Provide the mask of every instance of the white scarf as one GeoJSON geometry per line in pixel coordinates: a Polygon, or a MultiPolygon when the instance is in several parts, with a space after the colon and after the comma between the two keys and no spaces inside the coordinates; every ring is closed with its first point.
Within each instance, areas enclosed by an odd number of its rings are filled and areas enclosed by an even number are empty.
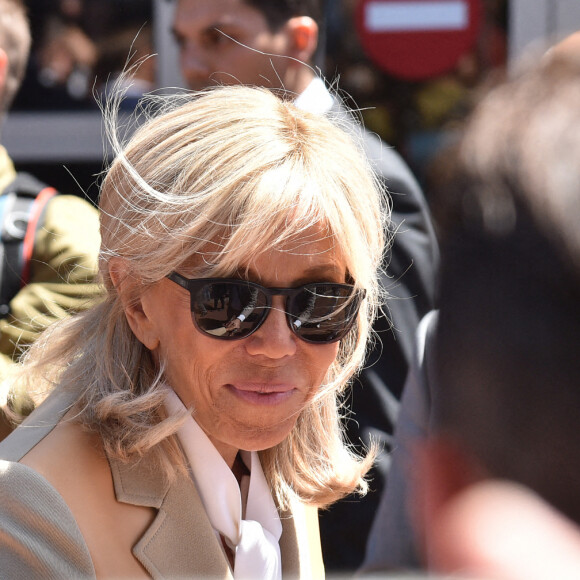
{"type": "MultiPolygon", "coordinates": [[[[177,434],[191,469],[191,473],[211,524],[218,534],[222,535],[236,556],[233,574],[235,580],[248,580],[252,579],[281,580],[281,559],[279,541],[282,531],[279,514],[262,470],[257,452],[241,452],[244,461],[250,470],[250,480],[244,520],[242,517],[242,499],[239,485],[233,473],[197,422],[190,416],[181,427],[177,434]]],[[[166,406],[170,414],[178,413],[186,408],[172,389],[167,389],[166,406]]]]}

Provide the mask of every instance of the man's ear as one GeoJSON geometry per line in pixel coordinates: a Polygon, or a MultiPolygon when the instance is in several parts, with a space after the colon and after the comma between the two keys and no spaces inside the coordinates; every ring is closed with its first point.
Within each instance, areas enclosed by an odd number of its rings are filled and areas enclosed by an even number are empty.
{"type": "Polygon", "coordinates": [[[139,282],[131,274],[129,265],[126,260],[119,258],[112,258],[109,262],[108,268],[111,279],[120,299],[128,323],[136,338],[149,350],[153,351],[159,346],[159,339],[155,330],[155,327],[146,310],[143,306],[143,301],[141,293],[136,290],[136,286],[139,282]]]}
{"type": "Polygon", "coordinates": [[[4,93],[6,81],[8,74],[9,65],[7,53],[2,49],[0,47],[0,100],[4,93]]]}
{"type": "Polygon", "coordinates": [[[305,63],[310,64],[312,60],[318,44],[318,35],[319,31],[317,23],[311,18],[307,16],[298,16],[290,19],[286,25],[286,29],[290,42],[289,55],[298,60],[305,63]]]}

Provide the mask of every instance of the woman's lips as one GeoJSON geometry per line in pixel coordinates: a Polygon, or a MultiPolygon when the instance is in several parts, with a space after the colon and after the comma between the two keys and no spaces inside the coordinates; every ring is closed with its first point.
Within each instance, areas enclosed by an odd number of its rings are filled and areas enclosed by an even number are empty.
{"type": "Polygon", "coordinates": [[[292,396],[296,389],[294,385],[283,383],[238,383],[225,385],[236,396],[247,402],[260,405],[276,405],[283,402],[292,396]]]}

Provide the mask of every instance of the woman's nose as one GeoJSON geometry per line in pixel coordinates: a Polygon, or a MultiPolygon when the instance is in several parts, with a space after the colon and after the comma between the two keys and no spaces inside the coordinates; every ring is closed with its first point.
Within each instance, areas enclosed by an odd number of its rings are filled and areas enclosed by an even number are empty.
{"type": "Polygon", "coordinates": [[[246,349],[249,354],[253,356],[263,355],[269,358],[276,359],[294,355],[296,352],[298,338],[293,334],[288,325],[285,310],[285,302],[283,297],[275,296],[271,307],[268,312],[266,319],[259,329],[246,339],[246,349]]]}

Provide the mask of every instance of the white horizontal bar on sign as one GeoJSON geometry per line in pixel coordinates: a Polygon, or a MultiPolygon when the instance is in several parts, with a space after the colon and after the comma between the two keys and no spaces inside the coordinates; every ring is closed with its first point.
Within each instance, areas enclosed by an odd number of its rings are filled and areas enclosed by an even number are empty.
{"type": "Polygon", "coordinates": [[[401,2],[379,1],[369,2],[365,8],[365,28],[370,32],[401,32],[447,30],[462,30],[467,28],[469,19],[468,6],[464,0],[449,0],[447,1],[413,2],[401,2]]]}

